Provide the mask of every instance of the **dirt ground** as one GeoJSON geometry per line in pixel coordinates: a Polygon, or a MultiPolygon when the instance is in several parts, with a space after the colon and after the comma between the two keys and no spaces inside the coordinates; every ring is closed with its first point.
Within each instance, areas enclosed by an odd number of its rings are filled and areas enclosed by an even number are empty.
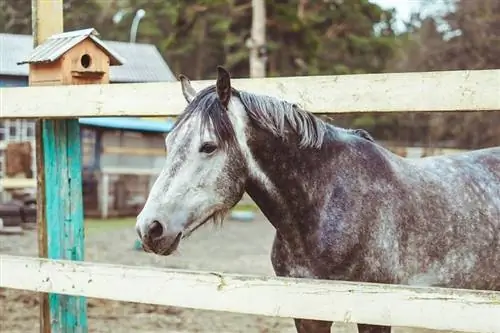
{"type": "MultiPolygon", "coordinates": [[[[132,249],[136,238],[132,223],[128,226],[89,233],[86,237],[86,260],[96,262],[189,269],[208,270],[223,272],[274,275],[269,258],[274,230],[260,213],[253,222],[240,222],[227,219],[221,229],[208,225],[197,230],[189,239],[184,241],[175,255],[167,257],[160,257],[132,249]]],[[[101,333],[108,332],[134,332],[151,333],[168,332],[172,333],[189,332],[227,332],[290,333],[295,331],[292,319],[267,317],[221,312],[185,309],[152,305],[88,299],[88,316],[89,332],[101,333]]],[[[38,296],[34,293],[0,288],[0,332],[19,333],[39,332],[39,315],[38,296]]],[[[36,231],[27,231],[24,235],[16,236],[0,235],[0,254],[7,254],[27,256],[37,256],[36,231]]],[[[335,324],[332,328],[332,332],[339,333],[357,332],[354,325],[335,324]]],[[[411,333],[406,328],[404,333],[411,333]]],[[[398,329],[398,333],[404,332],[398,329]]]]}

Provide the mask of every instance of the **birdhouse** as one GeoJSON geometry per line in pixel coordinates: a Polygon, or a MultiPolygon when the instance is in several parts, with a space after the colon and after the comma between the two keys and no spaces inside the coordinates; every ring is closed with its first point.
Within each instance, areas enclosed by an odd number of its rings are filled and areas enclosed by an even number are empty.
{"type": "Polygon", "coordinates": [[[34,49],[28,59],[20,62],[17,64],[29,64],[30,68],[30,72],[29,81],[30,85],[62,85],[95,84],[109,83],[109,66],[122,65],[125,61],[116,53],[107,46],[97,37],[99,34],[94,28],[85,29],[57,34],[50,37],[34,49]]]}

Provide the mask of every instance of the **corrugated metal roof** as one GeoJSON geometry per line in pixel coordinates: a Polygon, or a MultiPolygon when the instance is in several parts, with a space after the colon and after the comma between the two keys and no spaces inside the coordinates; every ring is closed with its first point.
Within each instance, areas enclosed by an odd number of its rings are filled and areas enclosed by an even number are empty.
{"type": "MultiPolygon", "coordinates": [[[[105,44],[126,59],[126,63],[121,66],[114,66],[110,67],[110,82],[165,82],[178,81],[154,45],[148,44],[131,43],[112,41],[104,41],[105,44]]],[[[28,76],[29,72],[29,68],[27,64],[17,65],[20,60],[29,58],[33,48],[33,40],[31,35],[21,35],[0,33],[0,75],[23,76],[28,76]]]]}
{"type": "Polygon", "coordinates": [[[34,49],[29,58],[18,62],[16,64],[33,63],[42,63],[53,62],[60,58],[63,54],[79,43],[88,38],[92,40],[101,50],[109,56],[110,60],[110,66],[122,65],[126,61],[123,58],[110,48],[97,37],[100,34],[93,28],[89,28],[87,29],[77,30],[54,35],[50,37],[45,41],[34,49]]]}
{"type": "Polygon", "coordinates": [[[171,131],[174,125],[173,121],[168,119],[164,121],[155,121],[132,117],[89,117],[87,118],[79,118],[79,123],[82,125],[110,128],[130,130],[134,130],[144,132],[154,132],[167,133],[171,131]]]}

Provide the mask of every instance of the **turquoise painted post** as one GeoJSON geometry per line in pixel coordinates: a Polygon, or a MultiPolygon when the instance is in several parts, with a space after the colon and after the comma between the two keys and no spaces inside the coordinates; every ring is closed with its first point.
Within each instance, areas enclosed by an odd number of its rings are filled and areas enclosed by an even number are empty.
{"type": "MultiPolygon", "coordinates": [[[[69,120],[43,120],[42,127],[45,186],[45,205],[48,259],[62,259],[78,261],[84,260],[84,218],[82,194],[81,154],[80,131],[80,126],[77,119],[69,120]]],[[[55,294],[49,294],[50,318],[51,333],[88,333],[86,298],[55,294]]]]}

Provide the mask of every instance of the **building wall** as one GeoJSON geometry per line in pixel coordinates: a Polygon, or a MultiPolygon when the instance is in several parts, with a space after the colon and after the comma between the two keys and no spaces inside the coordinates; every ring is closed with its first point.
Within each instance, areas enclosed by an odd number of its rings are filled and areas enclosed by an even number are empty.
{"type": "Polygon", "coordinates": [[[105,130],[102,135],[102,142],[103,152],[100,158],[100,167],[102,170],[111,169],[136,170],[140,172],[147,170],[153,173],[161,169],[165,157],[164,152],[165,148],[164,143],[164,136],[158,133],[151,134],[132,131],[105,130]]]}
{"type": "Polygon", "coordinates": [[[84,174],[84,190],[85,216],[92,217],[135,216],[146,200],[150,189],[160,171],[165,159],[164,135],[160,133],[149,133],[82,126],[83,166],[89,171],[84,174]],[[96,162],[96,148],[99,153],[96,162]]]}

